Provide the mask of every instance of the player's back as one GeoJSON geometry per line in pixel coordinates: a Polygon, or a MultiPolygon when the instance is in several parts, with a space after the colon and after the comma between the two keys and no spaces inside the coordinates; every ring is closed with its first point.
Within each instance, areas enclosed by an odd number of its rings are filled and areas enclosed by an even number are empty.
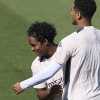
{"type": "Polygon", "coordinates": [[[77,97],[80,100],[91,100],[92,97],[92,100],[95,100],[96,97],[96,100],[100,100],[100,30],[95,29],[97,28],[91,27],[86,27],[80,32],[76,35],[74,43],[75,43],[74,47],[73,47],[75,51],[74,52],[72,55],[73,56],[71,60],[71,64],[70,79],[68,95],[69,95],[69,100],[77,100],[77,97]],[[97,99],[98,97],[99,99],[97,99]]]}

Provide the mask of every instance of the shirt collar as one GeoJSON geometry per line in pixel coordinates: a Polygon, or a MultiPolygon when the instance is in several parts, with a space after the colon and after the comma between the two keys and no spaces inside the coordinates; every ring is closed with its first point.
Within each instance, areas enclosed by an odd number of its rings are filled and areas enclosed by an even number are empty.
{"type": "Polygon", "coordinates": [[[91,26],[86,26],[84,27],[78,27],[76,31],[78,33],[82,31],[84,29],[93,29],[95,27],[91,26]]]}

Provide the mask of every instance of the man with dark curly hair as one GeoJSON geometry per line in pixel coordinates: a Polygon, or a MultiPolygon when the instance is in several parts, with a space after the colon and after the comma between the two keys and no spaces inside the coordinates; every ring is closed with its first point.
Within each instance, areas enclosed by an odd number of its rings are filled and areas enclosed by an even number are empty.
{"type": "MultiPolygon", "coordinates": [[[[43,70],[49,63],[52,58],[51,56],[55,53],[57,46],[57,45],[54,41],[54,39],[57,33],[55,27],[52,25],[46,22],[34,22],[29,28],[27,32],[28,32],[28,39],[27,37],[29,45],[32,47],[32,51],[38,56],[33,60],[31,67],[32,73],[33,76],[38,73],[38,72],[43,70]]],[[[39,100],[61,100],[62,96],[63,88],[63,74],[62,69],[58,71],[53,77],[46,81],[44,81],[44,82],[33,87],[34,88],[35,88],[37,96],[39,100]]]]}

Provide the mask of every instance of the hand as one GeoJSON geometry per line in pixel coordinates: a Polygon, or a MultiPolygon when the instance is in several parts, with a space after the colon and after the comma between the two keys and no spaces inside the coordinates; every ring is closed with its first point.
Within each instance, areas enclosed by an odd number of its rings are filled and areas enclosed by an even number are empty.
{"type": "Polygon", "coordinates": [[[17,96],[19,94],[24,91],[23,90],[20,86],[20,83],[18,82],[12,86],[12,90],[16,93],[17,96]]]}

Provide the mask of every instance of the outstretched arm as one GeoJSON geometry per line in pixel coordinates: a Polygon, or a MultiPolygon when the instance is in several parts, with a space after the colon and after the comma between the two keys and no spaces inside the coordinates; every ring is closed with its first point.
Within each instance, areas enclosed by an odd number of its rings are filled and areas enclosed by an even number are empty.
{"type": "Polygon", "coordinates": [[[42,70],[41,69],[41,73],[40,71],[39,73],[34,75],[34,76],[27,79],[18,83],[18,81],[14,86],[13,84],[13,89],[16,93],[17,94],[21,93],[22,91],[30,87],[38,84],[41,83],[46,80],[52,77],[52,76],[63,66],[59,64],[54,61],[51,61],[53,62],[49,62],[51,63],[42,70]]]}

